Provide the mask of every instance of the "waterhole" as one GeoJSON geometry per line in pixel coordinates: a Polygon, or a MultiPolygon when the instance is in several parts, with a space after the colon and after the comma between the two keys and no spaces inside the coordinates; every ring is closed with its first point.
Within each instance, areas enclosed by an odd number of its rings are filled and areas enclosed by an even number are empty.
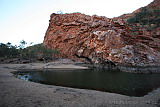
{"type": "Polygon", "coordinates": [[[60,70],[54,69],[56,70],[34,71],[22,71],[14,72],[14,76],[15,76],[20,79],[22,79],[28,81],[35,82],[43,84],[61,86],[75,88],[86,89],[102,91],[107,92],[115,93],[129,96],[133,96],[140,97],[146,95],[150,92],[159,87],[160,87],[160,74],[139,74],[123,72],[115,71],[109,70],[111,71],[101,70],[92,70],[88,69],[84,70],[60,70]]]}

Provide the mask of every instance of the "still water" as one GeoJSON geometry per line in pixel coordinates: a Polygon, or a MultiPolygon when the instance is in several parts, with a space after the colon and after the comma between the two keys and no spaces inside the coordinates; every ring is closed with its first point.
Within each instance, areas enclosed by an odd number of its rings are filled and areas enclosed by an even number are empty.
{"type": "Polygon", "coordinates": [[[49,85],[53,85],[69,87],[76,88],[85,89],[89,89],[103,91],[107,92],[116,93],[129,96],[136,96],[138,97],[143,96],[147,94],[157,88],[160,87],[160,74],[139,74],[123,72],[115,71],[96,70],[92,70],[86,69],[88,70],[60,70],[36,71],[30,71],[24,72],[22,71],[14,73],[14,75],[18,78],[28,81],[36,82],[49,85]]]}

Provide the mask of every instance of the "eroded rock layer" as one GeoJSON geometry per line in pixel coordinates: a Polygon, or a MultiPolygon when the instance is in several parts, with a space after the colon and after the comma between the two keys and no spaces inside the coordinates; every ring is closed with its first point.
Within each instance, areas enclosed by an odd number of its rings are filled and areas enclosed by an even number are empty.
{"type": "Polygon", "coordinates": [[[115,20],[100,16],[95,16],[97,15],[90,16],[79,13],[73,13],[71,14],[52,14],[49,23],[50,21],[44,40],[44,45],[49,48],[54,49],[58,48],[62,57],[71,59],[76,61],[87,62],[91,62],[96,64],[101,63],[108,63],[112,62],[116,65],[121,65],[144,66],[158,66],[160,59],[160,42],[159,38],[158,38],[160,34],[156,31],[154,35],[156,37],[151,36],[150,32],[149,32],[142,28],[137,28],[135,24],[134,28],[139,29],[134,32],[134,29],[127,24],[121,19],[117,19],[115,20]]]}

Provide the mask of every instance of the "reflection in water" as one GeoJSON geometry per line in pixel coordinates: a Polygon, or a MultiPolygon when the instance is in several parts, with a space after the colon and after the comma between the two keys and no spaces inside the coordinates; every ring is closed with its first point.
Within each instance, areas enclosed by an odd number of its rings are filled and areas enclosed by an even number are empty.
{"type": "Polygon", "coordinates": [[[95,70],[54,70],[52,71],[41,71],[19,72],[15,73],[15,75],[16,77],[24,80],[36,82],[44,84],[53,85],[63,86],[76,88],[89,89],[97,90],[115,93],[131,96],[143,96],[155,89],[159,87],[160,87],[160,74],[137,74],[122,72],[115,71],[95,70]]]}

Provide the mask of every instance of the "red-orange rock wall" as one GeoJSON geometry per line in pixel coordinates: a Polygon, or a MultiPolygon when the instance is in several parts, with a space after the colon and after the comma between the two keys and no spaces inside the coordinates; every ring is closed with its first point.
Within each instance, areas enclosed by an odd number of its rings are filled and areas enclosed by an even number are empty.
{"type": "Polygon", "coordinates": [[[60,52],[62,57],[69,58],[76,61],[88,62],[99,63],[107,61],[111,61],[116,64],[135,65],[159,65],[160,54],[158,53],[160,48],[160,43],[158,38],[154,38],[150,36],[150,34],[146,35],[147,31],[144,30],[136,32],[136,35],[132,35],[131,28],[121,19],[113,20],[105,17],[99,16],[93,15],[95,16],[90,16],[79,13],[73,13],[71,14],[52,14],[51,17],[48,29],[47,28],[46,34],[44,40],[44,45],[47,47],[54,49],[58,48],[60,52]]]}

